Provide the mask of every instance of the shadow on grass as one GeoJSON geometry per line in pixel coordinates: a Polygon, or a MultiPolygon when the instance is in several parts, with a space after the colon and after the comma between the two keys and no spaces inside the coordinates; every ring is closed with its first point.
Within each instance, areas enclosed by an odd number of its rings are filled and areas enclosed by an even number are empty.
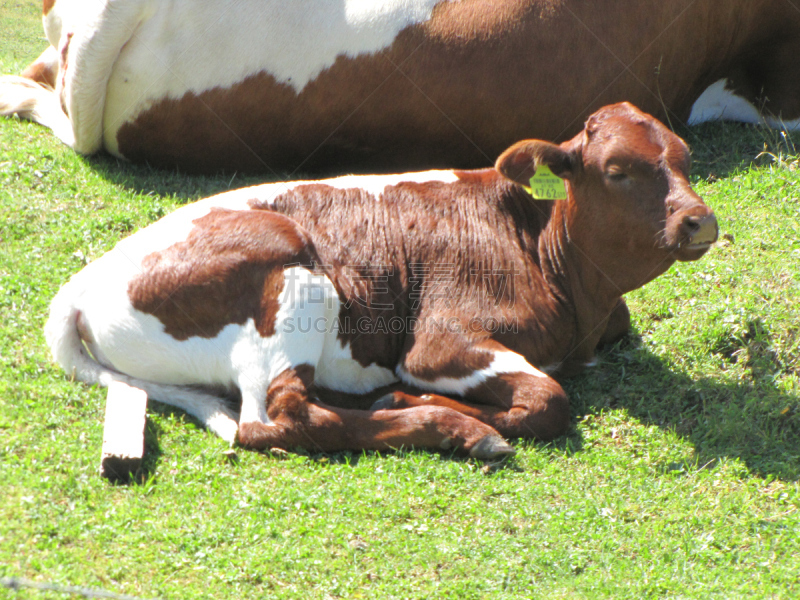
{"type": "Polygon", "coordinates": [[[238,173],[228,174],[191,175],[174,171],[156,169],[145,165],[138,165],[121,160],[105,153],[89,156],[82,156],[81,160],[93,171],[108,182],[131,190],[141,194],[155,194],[183,199],[186,203],[230,190],[272,181],[279,181],[286,178],[280,175],[243,175],[238,173]]]}
{"type": "MultiPolygon", "coordinates": [[[[144,454],[139,468],[135,473],[131,473],[129,477],[122,477],[112,480],[113,484],[124,485],[140,485],[145,483],[156,474],[163,454],[160,443],[160,438],[164,434],[164,430],[156,419],[147,418],[145,423],[144,440],[144,454]]],[[[163,416],[171,416],[177,421],[181,422],[185,425],[191,423],[201,430],[205,428],[198,420],[179,409],[162,403],[156,400],[148,399],[147,414],[157,414],[163,416]]],[[[235,455],[230,459],[235,461],[235,455]]]]}
{"type": "MultiPolygon", "coordinates": [[[[644,348],[638,335],[633,334],[599,355],[601,362],[597,368],[562,383],[573,402],[573,410],[579,416],[606,408],[625,408],[629,414],[643,423],[673,430],[692,444],[699,462],[703,464],[725,457],[740,459],[752,473],[765,477],[771,476],[790,481],[800,480],[800,404],[797,397],[783,393],[774,386],[772,378],[774,371],[765,364],[765,357],[751,352],[746,359],[739,353],[739,359],[748,361],[748,379],[733,383],[722,382],[706,378],[697,380],[677,371],[644,348]]],[[[563,439],[565,444],[581,444],[574,435],[563,439]]],[[[736,358],[732,355],[719,355],[722,362],[736,358]]],[[[750,325],[758,332],[758,323],[750,325]]]]}
{"type": "Polygon", "coordinates": [[[797,135],[770,128],[731,122],[709,122],[690,128],[680,124],[675,130],[689,145],[692,151],[693,163],[692,174],[694,178],[710,182],[727,177],[735,172],[752,166],[765,166],[775,161],[777,156],[797,155],[798,149],[794,139],[797,135]]]}
{"type": "MultiPolygon", "coordinates": [[[[792,135],[776,129],[730,122],[711,122],[692,127],[677,124],[675,132],[686,140],[692,149],[693,159],[693,174],[696,179],[711,181],[729,176],[736,171],[755,165],[768,165],[778,156],[798,153],[798,148],[792,135]]],[[[233,189],[269,182],[331,177],[347,173],[359,172],[357,164],[348,169],[329,169],[290,174],[284,171],[259,173],[221,173],[201,175],[183,173],[173,170],[163,170],[145,165],[129,163],[103,152],[81,159],[89,168],[108,181],[143,194],[153,193],[181,198],[188,202],[233,189]]],[[[456,169],[460,165],[450,165],[456,169]]]]}
{"type": "Polygon", "coordinates": [[[144,455],[140,469],[134,481],[137,483],[142,483],[146,481],[155,474],[159,463],[163,454],[158,440],[162,433],[162,428],[152,419],[147,419],[145,429],[145,442],[144,455]]]}

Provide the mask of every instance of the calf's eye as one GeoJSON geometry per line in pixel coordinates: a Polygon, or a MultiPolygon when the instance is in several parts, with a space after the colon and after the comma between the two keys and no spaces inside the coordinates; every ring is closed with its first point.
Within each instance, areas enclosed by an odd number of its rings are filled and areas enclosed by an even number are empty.
{"type": "Polygon", "coordinates": [[[628,175],[624,172],[615,170],[607,173],[608,179],[616,183],[624,181],[628,179],[628,175]]]}

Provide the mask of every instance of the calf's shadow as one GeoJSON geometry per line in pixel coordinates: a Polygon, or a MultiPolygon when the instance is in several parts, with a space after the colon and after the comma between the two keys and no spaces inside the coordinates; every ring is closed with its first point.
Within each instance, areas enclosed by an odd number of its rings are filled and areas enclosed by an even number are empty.
{"type": "MultiPolygon", "coordinates": [[[[692,444],[697,465],[711,464],[725,457],[741,460],[750,473],[763,477],[794,481],[800,479],[800,419],[798,398],[783,392],[775,386],[771,371],[763,360],[738,356],[739,360],[747,360],[748,378],[734,383],[708,378],[694,379],[646,349],[638,332],[634,331],[617,344],[598,353],[599,365],[561,383],[571,400],[574,419],[579,420],[588,414],[596,414],[605,409],[625,409],[629,415],[642,423],[672,430],[679,436],[692,444]]],[[[582,449],[583,441],[579,427],[556,444],[566,449],[582,449]]],[[[719,355],[720,362],[731,361],[738,357],[719,355]]],[[[757,330],[760,324],[753,322],[750,327],[757,330]]]]}

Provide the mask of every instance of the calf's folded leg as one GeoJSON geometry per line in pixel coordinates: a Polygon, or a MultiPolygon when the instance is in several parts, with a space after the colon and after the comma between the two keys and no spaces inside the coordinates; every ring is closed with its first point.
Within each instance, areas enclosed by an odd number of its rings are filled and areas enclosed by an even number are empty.
{"type": "Polygon", "coordinates": [[[435,406],[445,407],[488,424],[506,438],[526,438],[548,441],[565,433],[568,429],[570,413],[567,396],[559,384],[551,378],[544,379],[524,374],[509,375],[505,374],[487,380],[479,387],[467,392],[465,398],[456,399],[436,394],[426,394],[417,396],[396,390],[373,404],[373,410],[388,409],[408,409],[412,407],[435,406]]]}
{"type": "Polygon", "coordinates": [[[434,406],[417,406],[402,410],[382,411],[368,411],[338,408],[312,401],[309,397],[308,388],[313,380],[313,368],[304,364],[282,372],[271,384],[267,393],[267,409],[268,423],[254,422],[240,424],[238,441],[241,445],[252,449],[286,448],[301,448],[313,451],[368,450],[384,450],[405,447],[444,449],[454,449],[480,459],[494,459],[515,452],[493,428],[484,423],[446,407],[434,406]]]}
{"type": "Polygon", "coordinates": [[[423,389],[431,390],[431,394],[416,396],[397,391],[375,402],[372,410],[433,406],[446,407],[488,424],[506,438],[532,438],[547,441],[565,433],[570,419],[569,402],[564,390],[553,378],[531,365],[520,355],[493,341],[477,344],[449,360],[442,360],[441,364],[448,368],[454,363],[483,365],[457,379],[425,370],[428,366],[407,358],[400,374],[407,384],[423,389]],[[459,396],[457,401],[449,396],[459,396]]]}

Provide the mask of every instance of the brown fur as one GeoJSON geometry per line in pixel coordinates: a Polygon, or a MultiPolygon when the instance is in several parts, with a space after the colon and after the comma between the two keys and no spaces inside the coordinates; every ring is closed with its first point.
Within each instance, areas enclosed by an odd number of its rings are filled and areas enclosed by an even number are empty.
{"type": "Polygon", "coordinates": [[[228,323],[242,324],[252,317],[260,334],[266,337],[273,334],[279,294],[284,285],[283,269],[286,265],[297,264],[311,266],[314,261],[304,232],[293,221],[272,213],[244,213],[217,209],[195,221],[195,227],[187,239],[165,250],[148,255],[144,260],[142,273],[130,282],[128,292],[132,305],[139,311],[154,315],[164,324],[165,332],[180,340],[195,336],[214,338],[228,323]]]}
{"type": "MultiPolygon", "coordinates": [[[[461,182],[451,185],[433,182],[424,184],[404,183],[387,189],[379,201],[360,190],[338,190],[324,185],[300,186],[276,199],[273,209],[299,222],[309,231],[322,264],[342,296],[350,301],[350,307],[339,321],[354,325],[362,318],[373,324],[396,316],[415,326],[398,335],[355,331],[343,333],[355,358],[365,366],[373,362],[392,369],[403,355],[421,376],[462,377],[489,364],[486,357],[469,355],[471,337],[447,333],[448,319],[455,317],[466,330],[474,317],[479,317],[477,325],[491,318],[502,328],[511,329],[519,318],[519,310],[535,306],[544,314],[551,300],[541,294],[545,287],[527,251],[536,247],[536,238],[547,220],[548,204],[534,204],[526,193],[491,170],[461,174],[461,182]],[[370,293],[375,286],[385,288],[384,293],[370,293]],[[441,354],[431,354],[431,349],[442,346],[441,354]]],[[[541,346],[538,351],[544,356],[555,349],[541,346]]]]}
{"type": "MultiPolygon", "coordinates": [[[[388,296],[370,297],[378,305],[395,296],[393,313],[416,319],[420,327],[400,335],[375,334],[350,337],[352,355],[363,364],[402,365],[407,372],[427,382],[443,377],[460,378],[487,367],[495,353],[510,350],[523,355],[532,365],[550,365],[563,374],[574,373],[591,360],[598,344],[616,341],[629,327],[629,313],[620,296],[656,277],[677,259],[694,260],[705,252],[685,248],[699,222],[711,242],[717,235],[712,213],[688,186],[689,156],[685,144],[656,121],[627,104],[605,108],[589,120],[585,132],[559,146],[535,141],[520,142],[498,158],[498,170],[461,172],[457,184],[403,184],[385,189],[379,201],[360,190],[337,190],[320,184],[299,187],[276,199],[273,209],[301,223],[309,232],[319,256],[344,298],[352,298],[352,289],[369,290],[369,283],[339,266],[349,264],[383,266],[388,296]],[[502,173],[524,183],[542,163],[567,178],[571,199],[561,202],[533,201],[517,184],[502,177],[502,173]],[[496,331],[469,328],[453,331],[430,326],[448,317],[463,325],[473,316],[505,326],[496,331]],[[455,293],[442,296],[424,295],[414,304],[411,289],[437,289],[436,282],[455,293]],[[502,283],[499,274],[514,274],[502,283]]],[[[568,399],[555,379],[511,372],[485,381],[458,400],[397,387],[384,407],[407,408],[437,405],[478,419],[505,435],[550,439],[567,428],[568,399]]],[[[376,315],[364,308],[352,308],[340,318],[376,315]]]]}
{"type": "Polygon", "coordinates": [[[511,143],[523,137],[562,140],[574,135],[591,112],[606,104],[626,100],[661,119],[686,119],[697,96],[714,81],[727,76],[735,89],[747,99],[786,119],[800,117],[800,12],[783,0],[720,2],[716,0],[628,0],[609,5],[573,0],[510,0],[483,2],[474,1],[440,3],[429,22],[403,30],[389,49],[367,56],[339,59],[298,94],[266,73],[256,74],[229,89],[215,89],[157,103],[118,131],[119,150],[129,159],[187,171],[232,170],[276,171],[360,169],[369,171],[444,166],[483,167],[511,143]]]}
{"type": "Polygon", "coordinates": [[[26,68],[20,75],[50,89],[54,89],[57,81],[58,65],[48,64],[38,60],[26,68]]]}
{"type": "Polygon", "coordinates": [[[402,183],[385,188],[379,199],[359,189],[340,190],[323,183],[296,186],[270,204],[254,199],[248,212],[214,211],[197,221],[189,239],[146,258],[144,273],[132,281],[128,292],[135,307],[158,317],[174,337],[211,336],[226,324],[254,318],[262,335],[272,334],[282,265],[299,263],[327,274],[342,300],[340,324],[396,318],[406,325],[401,331],[344,329],[340,332],[358,363],[400,369],[433,389],[444,379],[461,380],[483,370],[485,379],[464,388],[463,397],[452,398],[394,385],[378,403],[374,413],[352,408],[352,396],[315,388],[310,365],[294,366],[272,381],[266,400],[271,424],[243,423],[238,440],[250,448],[301,447],[321,450],[377,449],[407,445],[461,449],[475,456],[491,457],[511,451],[498,436],[550,439],[566,431],[569,420],[569,400],[557,380],[531,369],[531,365],[564,374],[574,373],[591,360],[598,345],[618,339],[629,326],[629,315],[621,296],[658,276],[676,260],[698,259],[718,235],[714,215],[688,185],[689,155],[685,143],[658,122],[627,103],[604,108],[590,118],[584,131],[560,146],[532,139],[517,143],[501,155],[494,169],[458,173],[457,182],[402,183]],[[521,186],[544,163],[566,180],[568,200],[535,202],[521,186]],[[514,352],[528,361],[516,371],[485,371],[495,360],[514,352]]]}
{"type": "Polygon", "coordinates": [[[504,451],[508,448],[492,428],[453,409],[436,406],[417,406],[401,411],[368,411],[340,408],[311,401],[308,393],[315,369],[308,365],[301,365],[285,371],[274,380],[268,391],[267,408],[272,424],[267,426],[256,423],[243,424],[239,431],[239,442],[244,446],[255,449],[269,449],[274,447],[287,449],[304,448],[316,451],[361,450],[386,450],[411,445],[444,449],[455,448],[470,452],[481,442],[487,442],[504,451]]]}
{"type": "Polygon", "coordinates": [[[507,438],[530,438],[548,440],[567,429],[569,420],[569,400],[560,385],[553,378],[537,379],[521,374],[503,374],[488,380],[474,389],[463,399],[455,399],[435,394],[411,394],[404,391],[397,391],[392,394],[391,408],[398,409],[420,406],[440,406],[453,410],[490,425],[507,438]]]}

